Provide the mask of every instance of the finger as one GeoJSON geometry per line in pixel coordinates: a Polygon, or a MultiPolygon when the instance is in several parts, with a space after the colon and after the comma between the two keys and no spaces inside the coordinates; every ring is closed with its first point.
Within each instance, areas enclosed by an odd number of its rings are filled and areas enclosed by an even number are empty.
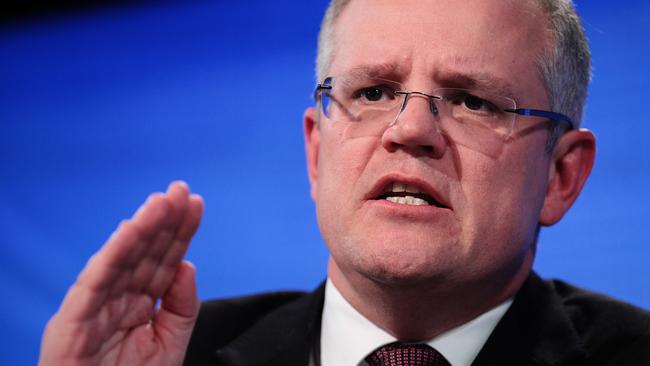
{"type": "Polygon", "coordinates": [[[191,238],[198,228],[201,219],[204,206],[203,199],[197,195],[193,195],[189,197],[189,202],[185,217],[175,233],[175,237],[171,246],[165,254],[158,267],[154,276],[149,283],[148,292],[154,297],[162,296],[166,292],[189,245],[191,238]]]}
{"type": "MultiPolygon", "coordinates": [[[[131,221],[123,221],[115,232],[98,252],[91,258],[73,286],[69,290],[61,306],[61,316],[67,317],[71,320],[81,320],[94,316],[99,307],[105,302],[111,288],[116,285],[120,285],[124,283],[121,279],[130,277],[130,273],[141,258],[148,244],[142,240],[142,234],[140,228],[131,221]]],[[[168,204],[164,202],[164,198],[160,195],[152,195],[142,207],[139,213],[144,221],[151,227],[160,226],[168,210],[168,204]]]]}
{"type": "MultiPolygon", "coordinates": [[[[181,181],[174,181],[169,186],[165,194],[159,193],[153,194],[149,199],[155,199],[162,198],[162,200],[167,207],[161,212],[151,211],[145,203],[134,215],[132,221],[140,229],[142,238],[149,241],[163,229],[174,231],[181,222],[188,205],[189,193],[189,188],[185,182],[181,181]]],[[[164,247],[160,250],[164,253],[164,247]]]]}
{"type": "Polygon", "coordinates": [[[166,197],[168,198],[168,202],[172,205],[174,213],[174,227],[177,227],[181,223],[187,209],[188,205],[188,201],[190,194],[190,190],[188,185],[183,181],[175,181],[170,184],[166,193],[166,197]]]}
{"type": "Polygon", "coordinates": [[[192,194],[189,198],[189,210],[180,226],[176,235],[179,240],[186,243],[191,239],[198,229],[204,210],[204,200],[199,194],[192,194]]]}
{"type": "Polygon", "coordinates": [[[173,234],[182,223],[189,204],[189,188],[185,182],[179,181],[175,181],[170,184],[166,193],[160,195],[167,206],[160,217],[152,217],[147,209],[139,210],[133,218],[133,222],[141,231],[141,236],[148,239],[153,244],[148,246],[145,255],[154,258],[161,258],[165,253],[173,238],[173,234]]]}
{"type": "MultiPolygon", "coordinates": [[[[181,222],[188,205],[189,187],[183,181],[177,181],[170,184],[166,192],[163,196],[169,207],[169,213],[162,225],[156,232],[151,232],[149,236],[150,244],[148,245],[144,254],[138,261],[132,275],[127,284],[129,291],[138,292],[149,284],[157,269],[162,258],[166,253],[173,242],[174,238],[174,233],[181,222]]],[[[149,221],[138,213],[134,219],[137,220],[141,219],[142,231],[151,231],[153,227],[149,221]]],[[[119,293],[126,289],[121,286],[114,286],[112,293],[119,293]]]]}
{"type": "Polygon", "coordinates": [[[190,205],[189,188],[183,182],[175,182],[170,185],[167,194],[153,193],[134,215],[132,219],[123,221],[105,244],[90,260],[66,296],[58,313],[53,319],[59,326],[46,334],[56,334],[57,338],[66,335],[78,345],[74,347],[79,352],[96,349],[109,334],[110,329],[116,329],[122,324],[145,324],[153,316],[155,299],[145,293],[127,290],[133,281],[135,271],[142,263],[155,262],[156,264],[150,272],[155,273],[155,269],[164,259],[169,248],[176,239],[176,234],[185,221],[186,213],[190,205]],[[67,324],[63,329],[59,324],[67,324]]]}
{"type": "Polygon", "coordinates": [[[160,359],[164,358],[164,364],[182,364],[194,324],[198,315],[199,301],[196,291],[194,267],[188,262],[182,262],[176,269],[171,286],[163,298],[161,306],[150,325],[143,327],[137,327],[130,331],[120,353],[120,364],[162,364],[160,359]]]}
{"type": "MultiPolygon", "coordinates": [[[[159,266],[161,261],[174,238],[174,232],[166,230],[160,232],[154,240],[154,243],[138,263],[132,274],[132,276],[128,285],[128,289],[133,292],[139,292],[144,288],[148,287],[159,266]]],[[[118,291],[114,286],[113,291],[118,291]]]]}
{"type": "Polygon", "coordinates": [[[79,276],[78,283],[92,290],[100,290],[112,286],[117,277],[135,267],[145,254],[150,245],[149,241],[153,236],[155,232],[165,225],[169,215],[170,207],[165,198],[162,194],[152,194],[146,202],[138,211],[132,220],[124,220],[106,243],[93,257],[79,276]]]}
{"type": "MultiPolygon", "coordinates": [[[[148,247],[144,256],[139,260],[128,285],[128,290],[137,292],[148,286],[157,270],[163,257],[166,255],[173,243],[175,232],[182,222],[188,207],[189,201],[189,187],[184,181],[175,181],[170,184],[164,196],[170,207],[170,212],[162,228],[150,238],[152,244],[148,247]]],[[[113,287],[113,293],[118,293],[125,289],[121,287],[113,287]]],[[[156,297],[163,295],[160,292],[156,297]]],[[[173,264],[176,267],[178,263],[173,264]]]]}
{"type": "Polygon", "coordinates": [[[109,295],[117,295],[127,287],[132,287],[132,273],[146,255],[162,257],[171,241],[171,234],[166,241],[160,233],[171,227],[175,229],[179,220],[183,216],[176,212],[176,207],[183,211],[183,196],[187,196],[187,188],[180,184],[173,184],[175,191],[175,204],[171,205],[166,195],[159,193],[153,193],[134,215],[132,220],[123,221],[99,252],[93,256],[64,300],[61,309],[70,314],[76,314],[77,320],[93,315],[97,309],[101,306],[109,295]]]}
{"type": "Polygon", "coordinates": [[[189,261],[182,261],[178,267],[172,283],[162,299],[161,306],[154,319],[153,325],[167,349],[171,348],[184,350],[187,346],[194,324],[198,315],[200,303],[196,290],[196,283],[195,278],[196,272],[194,267],[189,261]]]}
{"type": "MultiPolygon", "coordinates": [[[[130,289],[134,291],[139,291],[146,287],[150,289],[149,293],[155,298],[161,297],[169,285],[184,254],[185,250],[181,250],[180,256],[176,255],[179,251],[177,242],[176,233],[180,227],[184,227],[188,210],[190,205],[189,188],[185,182],[179,181],[171,183],[165,196],[170,204],[172,208],[174,219],[173,226],[161,231],[155,241],[156,242],[140,262],[134,272],[133,279],[131,283],[130,289]],[[173,256],[177,259],[173,262],[162,260],[173,256]]],[[[190,218],[195,214],[190,214],[190,218]]]]}

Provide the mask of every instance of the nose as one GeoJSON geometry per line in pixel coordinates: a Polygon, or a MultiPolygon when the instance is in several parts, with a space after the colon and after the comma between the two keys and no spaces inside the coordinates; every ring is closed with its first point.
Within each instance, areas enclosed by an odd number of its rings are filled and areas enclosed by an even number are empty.
{"type": "Polygon", "coordinates": [[[381,141],[383,147],[390,152],[394,152],[400,149],[414,155],[425,155],[435,158],[439,158],[443,156],[447,145],[444,135],[440,132],[440,123],[437,109],[430,97],[416,93],[405,95],[405,101],[399,114],[394,122],[384,131],[381,141]]]}

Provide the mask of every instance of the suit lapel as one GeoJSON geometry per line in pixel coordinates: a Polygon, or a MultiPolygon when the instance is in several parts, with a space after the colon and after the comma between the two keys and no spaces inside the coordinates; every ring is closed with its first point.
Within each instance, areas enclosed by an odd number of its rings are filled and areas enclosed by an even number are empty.
{"type": "Polygon", "coordinates": [[[273,311],[250,329],[225,347],[216,351],[215,356],[219,364],[236,366],[279,365],[308,365],[311,352],[314,345],[318,346],[321,316],[324,299],[324,283],[316,291],[297,300],[273,311]]]}
{"type": "MultiPolygon", "coordinates": [[[[474,366],[497,365],[563,365],[573,363],[585,358],[586,353],[561,300],[551,285],[544,282],[532,272],[525,284],[515,297],[513,304],[501,320],[472,364],[474,366]]],[[[271,312],[246,332],[224,347],[214,352],[219,365],[240,366],[308,365],[311,352],[318,352],[321,316],[324,299],[324,283],[316,291],[271,312]]]]}
{"type": "Polygon", "coordinates": [[[502,364],[506,365],[556,365],[569,364],[584,357],[585,353],[576,331],[560,299],[550,285],[543,282],[535,273],[531,273],[525,284],[515,297],[514,303],[498,324],[472,365],[477,366],[502,364]]]}

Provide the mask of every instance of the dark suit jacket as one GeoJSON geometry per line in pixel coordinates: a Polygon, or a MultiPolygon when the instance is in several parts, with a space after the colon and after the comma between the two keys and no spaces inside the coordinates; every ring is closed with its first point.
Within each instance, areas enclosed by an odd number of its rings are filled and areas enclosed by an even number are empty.
{"type": "MultiPolygon", "coordinates": [[[[514,301],[489,338],[472,365],[480,365],[650,365],[650,313],[640,309],[597,294],[578,289],[560,281],[543,281],[533,272],[515,297],[514,301]]],[[[321,313],[324,299],[324,285],[315,291],[308,294],[293,292],[274,293],[234,299],[206,302],[202,306],[185,361],[185,365],[217,365],[240,366],[269,365],[308,365],[310,352],[318,352],[321,313]]]]}

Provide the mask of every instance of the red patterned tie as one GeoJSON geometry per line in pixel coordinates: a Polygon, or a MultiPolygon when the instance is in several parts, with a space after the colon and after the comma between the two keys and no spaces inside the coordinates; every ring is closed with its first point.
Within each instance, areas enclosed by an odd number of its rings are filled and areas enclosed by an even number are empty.
{"type": "Polygon", "coordinates": [[[450,363],[441,354],[431,347],[425,344],[412,344],[397,342],[385,345],[379,348],[365,359],[369,366],[450,366],[450,363]]]}

